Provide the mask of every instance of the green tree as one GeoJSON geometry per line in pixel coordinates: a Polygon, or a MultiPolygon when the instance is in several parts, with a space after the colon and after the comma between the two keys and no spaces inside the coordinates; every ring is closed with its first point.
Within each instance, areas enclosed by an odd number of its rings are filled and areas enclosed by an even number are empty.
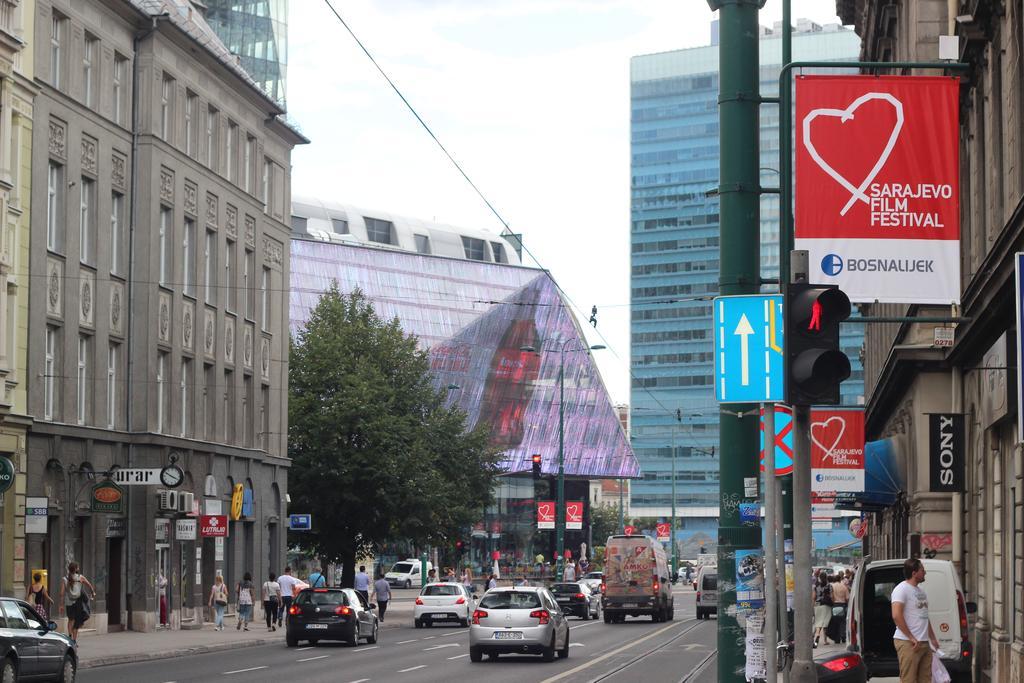
{"type": "Polygon", "coordinates": [[[619,507],[617,503],[604,503],[600,505],[592,507],[590,513],[590,521],[592,529],[592,538],[595,544],[604,545],[609,535],[620,533],[619,526],[619,507]]]}
{"type": "Polygon", "coordinates": [[[360,290],[344,296],[333,284],[310,313],[307,322],[291,341],[289,379],[289,436],[291,509],[313,514],[313,530],[296,536],[297,544],[326,561],[342,563],[342,585],[352,586],[356,557],[375,550],[385,539],[406,538],[418,544],[442,544],[478,518],[482,509],[491,502],[498,470],[499,453],[488,445],[488,434],[482,429],[467,431],[465,412],[445,406],[446,393],[432,388],[428,355],[417,347],[417,338],[405,335],[397,320],[383,321],[360,290]]]}

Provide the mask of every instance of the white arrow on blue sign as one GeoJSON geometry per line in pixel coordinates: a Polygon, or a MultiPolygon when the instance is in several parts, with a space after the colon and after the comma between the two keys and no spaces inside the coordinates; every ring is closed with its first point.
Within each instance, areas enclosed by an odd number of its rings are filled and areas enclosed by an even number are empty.
{"type": "Polygon", "coordinates": [[[784,401],[783,316],[783,297],[779,295],[719,296],[714,301],[715,377],[716,399],[721,403],[746,403],[779,402],[784,401]]]}

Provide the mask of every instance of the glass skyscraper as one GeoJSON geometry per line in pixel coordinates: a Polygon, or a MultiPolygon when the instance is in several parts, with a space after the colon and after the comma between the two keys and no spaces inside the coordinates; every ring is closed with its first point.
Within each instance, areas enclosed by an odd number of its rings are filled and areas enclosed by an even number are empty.
{"type": "Polygon", "coordinates": [[[206,20],[232,53],[239,57],[241,65],[269,97],[284,107],[286,102],[287,28],[288,0],[205,0],[207,7],[206,20]]]}
{"type": "MultiPolygon", "coordinates": [[[[631,515],[668,518],[672,501],[672,457],[674,448],[676,469],[677,538],[683,558],[701,551],[714,552],[719,499],[718,422],[719,408],[713,393],[712,316],[711,300],[718,292],[719,264],[719,197],[707,194],[718,184],[719,164],[718,63],[717,26],[712,26],[712,46],[633,57],[631,64],[631,287],[632,439],[643,475],[632,484],[631,515]]],[[[801,19],[793,33],[793,60],[850,61],[857,59],[860,43],[854,32],[838,26],[820,26],[801,19]]],[[[764,195],[761,203],[760,246],[761,273],[764,278],[778,278],[779,201],[776,195],[764,195]]],[[[778,106],[761,106],[761,184],[766,187],[778,186],[778,106]]],[[[760,44],[760,91],[764,96],[776,96],[781,63],[780,31],[764,28],[760,44]]],[[[853,376],[841,386],[844,405],[862,404],[863,376],[860,357],[863,330],[845,324],[842,344],[851,361],[853,376]]]]}

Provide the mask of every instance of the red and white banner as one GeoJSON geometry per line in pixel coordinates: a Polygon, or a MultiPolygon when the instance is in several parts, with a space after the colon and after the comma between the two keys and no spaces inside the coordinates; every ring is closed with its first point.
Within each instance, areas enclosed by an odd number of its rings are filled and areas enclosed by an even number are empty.
{"type": "Polygon", "coordinates": [[[923,303],[942,304],[960,303],[958,79],[949,77],[893,76],[799,76],[796,83],[796,123],[795,249],[809,250],[811,283],[836,284],[855,302],[923,303]]]}
{"type": "Polygon", "coordinates": [[[584,503],[581,501],[568,501],[566,504],[566,529],[571,530],[582,530],[584,503]]]}
{"type": "Polygon", "coordinates": [[[228,537],[228,517],[225,515],[202,515],[200,518],[200,537],[228,537]]]}
{"type": "Polygon", "coordinates": [[[811,448],[812,492],[862,492],[864,488],[864,414],[862,410],[824,410],[814,409],[811,414],[811,448]]]}
{"type": "Polygon", "coordinates": [[[537,501],[537,527],[542,530],[555,528],[555,501],[537,501]]]}
{"type": "Polygon", "coordinates": [[[636,527],[631,525],[625,525],[624,527],[624,531],[625,535],[631,536],[632,534],[633,536],[636,531],[636,527]]]}
{"type": "Polygon", "coordinates": [[[657,541],[669,541],[671,536],[671,526],[669,522],[660,522],[656,524],[657,541]]]}

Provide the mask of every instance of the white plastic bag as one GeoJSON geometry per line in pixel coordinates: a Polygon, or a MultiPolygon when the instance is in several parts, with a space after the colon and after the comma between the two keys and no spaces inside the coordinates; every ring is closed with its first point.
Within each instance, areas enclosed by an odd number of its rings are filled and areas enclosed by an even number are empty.
{"type": "Polygon", "coordinates": [[[951,683],[951,678],[949,674],[941,660],[942,650],[933,651],[931,671],[932,669],[932,679],[933,683],[951,683]]]}

